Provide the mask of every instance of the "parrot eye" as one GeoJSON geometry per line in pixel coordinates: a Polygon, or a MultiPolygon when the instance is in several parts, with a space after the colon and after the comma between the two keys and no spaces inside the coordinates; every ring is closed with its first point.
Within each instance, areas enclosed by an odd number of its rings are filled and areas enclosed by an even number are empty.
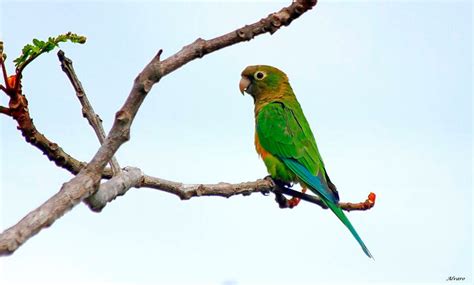
{"type": "Polygon", "coordinates": [[[255,79],[260,80],[262,80],[266,75],[265,73],[261,71],[257,71],[254,75],[255,79]]]}

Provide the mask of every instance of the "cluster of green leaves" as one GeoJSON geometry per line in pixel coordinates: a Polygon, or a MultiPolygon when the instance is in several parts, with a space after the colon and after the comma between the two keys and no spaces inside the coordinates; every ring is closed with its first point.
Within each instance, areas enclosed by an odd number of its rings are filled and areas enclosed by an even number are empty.
{"type": "Polygon", "coordinates": [[[21,55],[13,61],[17,69],[22,69],[30,62],[40,55],[49,52],[53,50],[57,47],[59,47],[59,43],[69,41],[73,43],[77,43],[82,44],[86,42],[86,37],[78,35],[74,33],[68,32],[68,33],[60,35],[56,37],[49,37],[47,41],[37,40],[39,39],[33,39],[33,44],[28,44],[23,47],[21,55]]]}

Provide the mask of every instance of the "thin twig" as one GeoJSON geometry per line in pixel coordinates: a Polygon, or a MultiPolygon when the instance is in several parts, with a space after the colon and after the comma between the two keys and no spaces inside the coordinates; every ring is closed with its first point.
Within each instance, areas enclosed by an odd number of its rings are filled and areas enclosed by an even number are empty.
{"type": "Polygon", "coordinates": [[[0,234],[0,255],[11,254],[30,238],[44,228],[48,227],[76,205],[91,195],[98,189],[103,169],[121,145],[129,139],[131,124],[141,105],[154,84],[158,82],[162,77],[189,62],[206,54],[239,42],[251,40],[254,36],[268,32],[273,33],[283,25],[288,25],[291,21],[310,9],[316,4],[316,0],[297,0],[287,7],[255,23],[209,41],[199,39],[162,63],[160,62],[161,49],[158,53],[136,78],[130,94],[122,107],[116,114],[114,123],[107,137],[90,162],[73,178],[62,186],[60,191],[28,215],[15,225],[0,234]]]}
{"type": "Polygon", "coordinates": [[[7,73],[5,64],[4,59],[3,47],[3,43],[4,42],[0,41],[1,52],[0,53],[0,64],[2,71],[2,75],[4,82],[5,86],[8,86],[8,75],[7,73]]]}
{"type": "MultiPolygon", "coordinates": [[[[88,121],[90,125],[94,130],[98,139],[101,144],[105,141],[105,132],[102,123],[102,121],[98,114],[96,114],[91,104],[88,99],[80,81],[77,76],[74,69],[72,60],[66,57],[64,52],[60,49],[57,54],[60,62],[61,62],[61,69],[65,72],[71,83],[82,106],[82,114],[88,121]]],[[[110,164],[114,175],[120,173],[121,169],[118,162],[114,156],[110,159],[110,164]]]]}

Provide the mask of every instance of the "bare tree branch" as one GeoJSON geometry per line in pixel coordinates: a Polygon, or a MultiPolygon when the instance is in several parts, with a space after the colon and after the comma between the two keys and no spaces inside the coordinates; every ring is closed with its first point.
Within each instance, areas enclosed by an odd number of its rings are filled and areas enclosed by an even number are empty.
{"type": "Polygon", "coordinates": [[[92,194],[98,189],[103,169],[121,145],[129,139],[131,125],[136,114],[144,99],[151,89],[161,78],[190,61],[209,53],[242,41],[247,41],[260,34],[268,32],[273,33],[283,25],[288,25],[292,20],[297,18],[316,4],[316,0],[297,0],[287,7],[255,23],[214,39],[206,40],[199,39],[192,44],[185,47],[179,52],[161,63],[160,59],[161,49],[158,53],[136,78],[131,91],[124,105],[116,114],[114,123],[106,139],[92,159],[76,176],[62,186],[60,191],[35,210],[31,212],[18,223],[0,234],[0,255],[11,254],[27,240],[44,228],[49,226],[73,207],[92,194]]]}
{"type": "MultiPolygon", "coordinates": [[[[279,195],[288,195],[293,197],[297,197],[308,202],[318,205],[324,209],[329,209],[320,198],[316,196],[307,194],[285,187],[280,187],[269,177],[251,182],[245,182],[233,184],[223,182],[216,184],[184,184],[179,182],[175,182],[146,175],[143,175],[141,184],[134,187],[142,187],[151,188],[167,192],[178,196],[183,200],[187,200],[193,197],[212,196],[219,196],[228,198],[235,195],[249,195],[258,192],[265,194],[271,192],[275,193],[277,199],[282,199],[279,195]]],[[[339,205],[343,210],[350,211],[358,210],[362,211],[371,209],[375,204],[375,194],[370,193],[368,197],[364,202],[356,203],[340,202],[339,205]]],[[[283,197],[287,201],[280,205],[281,208],[289,208],[288,201],[283,197]]]]}
{"type": "MultiPolygon", "coordinates": [[[[65,72],[71,83],[82,106],[82,114],[88,121],[90,125],[94,130],[98,139],[101,144],[104,142],[105,138],[105,131],[104,131],[101,118],[95,112],[87,97],[82,85],[77,76],[73,67],[73,61],[67,58],[62,50],[59,50],[57,54],[60,62],[61,62],[61,69],[65,72]]],[[[111,167],[114,175],[119,174],[121,170],[118,162],[114,156],[113,156],[110,162],[111,167]]]]}
{"type": "Polygon", "coordinates": [[[221,182],[217,184],[186,184],[167,180],[146,175],[144,175],[141,182],[140,187],[152,188],[176,195],[183,200],[187,200],[193,197],[210,196],[219,196],[227,198],[236,195],[249,195],[254,192],[270,193],[276,187],[272,180],[261,179],[251,182],[245,182],[234,184],[221,182]]]}
{"type": "MultiPolygon", "coordinates": [[[[101,185],[99,190],[95,194],[84,200],[93,211],[100,212],[106,205],[117,197],[124,195],[127,191],[133,187],[138,188],[150,188],[176,195],[183,200],[187,200],[194,197],[213,196],[218,196],[227,198],[237,195],[242,195],[246,196],[258,192],[265,194],[274,193],[281,208],[289,208],[288,200],[282,195],[287,195],[298,198],[317,205],[324,209],[329,209],[320,198],[316,196],[307,194],[285,187],[280,187],[269,177],[251,182],[245,182],[233,184],[223,182],[215,184],[186,184],[167,180],[147,175],[143,173],[140,169],[132,167],[126,167],[122,173],[101,185]]],[[[372,208],[375,204],[375,194],[371,193],[365,201],[360,203],[352,203],[342,202],[338,204],[342,209],[348,211],[359,210],[363,211],[372,208]]]]}
{"type": "Polygon", "coordinates": [[[212,52],[231,45],[244,41],[248,41],[261,34],[268,33],[273,34],[283,26],[288,26],[291,22],[316,5],[317,0],[296,0],[289,6],[284,8],[277,12],[273,13],[259,21],[210,40],[206,40],[199,38],[191,44],[184,47],[182,50],[166,59],[161,64],[161,68],[160,73],[164,76],[192,60],[202,57],[212,52]]]}

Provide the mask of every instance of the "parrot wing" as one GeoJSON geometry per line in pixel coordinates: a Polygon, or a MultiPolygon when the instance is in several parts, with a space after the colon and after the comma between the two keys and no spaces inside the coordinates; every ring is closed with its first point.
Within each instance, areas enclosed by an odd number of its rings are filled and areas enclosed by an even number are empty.
{"type": "Polygon", "coordinates": [[[322,196],[327,200],[337,204],[339,200],[338,194],[329,187],[326,179],[327,175],[313,135],[301,109],[299,106],[292,106],[293,108],[282,102],[276,102],[270,103],[261,109],[257,116],[256,125],[256,130],[261,146],[267,151],[279,159],[298,176],[299,179],[307,185],[320,196],[322,196]]]}

